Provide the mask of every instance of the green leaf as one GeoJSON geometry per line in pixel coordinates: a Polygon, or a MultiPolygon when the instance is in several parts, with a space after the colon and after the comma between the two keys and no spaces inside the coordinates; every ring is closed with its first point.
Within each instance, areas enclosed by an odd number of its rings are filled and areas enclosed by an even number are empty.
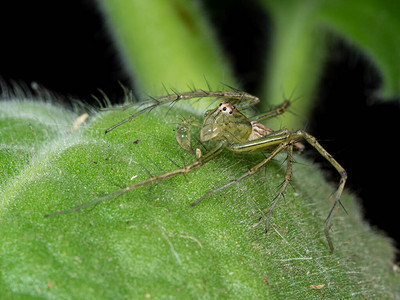
{"type": "Polygon", "coordinates": [[[322,7],[318,20],[331,31],[342,37],[349,43],[360,49],[360,51],[370,59],[371,63],[375,65],[382,76],[383,82],[381,89],[381,96],[383,100],[393,98],[400,94],[400,69],[396,66],[400,65],[400,38],[398,34],[400,27],[400,5],[394,1],[383,0],[385,1],[370,0],[361,2],[353,1],[329,1],[322,7]]]}
{"type": "MultiPolygon", "coordinates": [[[[307,117],[311,111],[326,56],[331,55],[333,37],[345,39],[351,46],[358,49],[361,55],[366,56],[381,74],[384,81],[380,92],[382,99],[390,99],[400,94],[400,72],[398,67],[400,63],[400,38],[398,34],[400,27],[400,7],[397,2],[372,0],[364,1],[318,1],[310,0],[268,1],[260,0],[260,2],[272,19],[274,31],[272,46],[266,66],[266,75],[263,94],[268,101],[269,105],[281,102],[283,89],[287,97],[293,90],[296,96],[301,96],[301,100],[294,103],[293,109],[297,115],[307,117]]],[[[305,121],[293,116],[286,116],[285,123],[288,128],[298,127],[305,121]]],[[[265,110],[268,103],[262,102],[265,110]]]]}
{"type": "Polygon", "coordinates": [[[2,156],[2,163],[18,165],[19,169],[7,173],[1,182],[0,207],[0,290],[4,299],[63,298],[85,299],[112,298],[229,298],[312,299],[324,297],[344,299],[352,297],[387,299],[399,295],[399,274],[392,271],[393,248],[387,238],[378,235],[362,221],[357,200],[347,192],[341,200],[349,214],[339,209],[334,218],[332,235],[336,250],[331,255],[323,233],[324,222],[331,205],[329,197],[335,186],[325,181],[320,171],[307,160],[297,155],[292,186],[274,211],[269,234],[264,234],[263,223],[256,227],[262,210],[268,208],[283,179],[283,156],[253,176],[206,199],[193,209],[189,205],[206,192],[242,174],[264,157],[260,154],[249,156],[234,155],[227,151],[197,171],[142,188],[81,211],[44,219],[44,214],[78,205],[165,171],[170,171],[195,159],[176,145],[175,130],[180,119],[189,115],[182,110],[162,108],[153,111],[105,135],[104,130],[129,115],[132,111],[118,111],[90,115],[88,122],[74,131],[70,129],[77,115],[67,111],[57,116],[59,109],[42,103],[2,101],[1,134],[14,139],[1,141],[1,152],[9,145],[25,144],[23,139],[35,141],[28,160],[20,164],[18,156],[2,156]],[[34,138],[29,122],[38,134],[47,138],[34,138]],[[11,124],[23,124],[17,128],[11,124]],[[44,116],[53,116],[50,121],[44,116]]]}

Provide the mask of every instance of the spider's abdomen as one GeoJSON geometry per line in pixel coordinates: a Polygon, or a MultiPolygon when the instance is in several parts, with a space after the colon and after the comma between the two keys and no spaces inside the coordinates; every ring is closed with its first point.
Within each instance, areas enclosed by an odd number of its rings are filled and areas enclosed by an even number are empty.
{"type": "Polygon", "coordinates": [[[273,132],[273,130],[260,123],[256,121],[252,121],[251,123],[252,127],[252,131],[248,139],[248,141],[256,140],[257,139],[265,136],[273,132]]]}

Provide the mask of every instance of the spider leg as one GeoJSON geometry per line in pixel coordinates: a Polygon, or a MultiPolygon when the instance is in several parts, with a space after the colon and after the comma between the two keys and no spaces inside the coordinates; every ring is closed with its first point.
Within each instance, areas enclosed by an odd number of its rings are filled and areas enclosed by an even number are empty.
{"type": "Polygon", "coordinates": [[[257,172],[265,165],[270,161],[279,153],[287,147],[288,146],[284,143],[283,143],[278,146],[262,161],[253,167],[241,176],[232,180],[217,188],[208,192],[196,201],[191,204],[191,206],[194,206],[198,204],[203,200],[208,197],[242,180],[256,173],[257,172]]]}
{"type": "Polygon", "coordinates": [[[288,167],[286,172],[285,179],[280,191],[274,201],[272,205],[267,212],[267,223],[266,230],[268,230],[268,225],[270,214],[277,203],[282,196],[284,191],[289,183],[292,170],[292,164],[293,160],[292,156],[293,146],[297,143],[299,139],[304,139],[324,157],[338,172],[341,177],[338,187],[335,194],[334,202],[326,221],[324,230],[327,241],[331,251],[335,250],[329,233],[329,231],[332,225],[332,220],[337,204],[341,204],[340,200],[347,178],[347,174],[344,168],[321,146],[313,136],[302,130],[291,132],[284,128],[278,131],[275,131],[265,136],[258,139],[249,141],[247,142],[228,145],[228,149],[235,152],[242,153],[250,153],[267,150],[277,146],[280,151],[288,147],[288,167]]]}
{"type": "Polygon", "coordinates": [[[287,167],[286,169],[284,181],[281,187],[272,204],[268,209],[266,213],[266,223],[265,232],[268,232],[269,230],[270,217],[275,207],[279,201],[284,195],[284,193],[286,189],[290,182],[292,176],[293,156],[293,148],[294,140],[291,140],[289,144],[285,147],[287,147],[287,167]]]}
{"type": "Polygon", "coordinates": [[[215,157],[220,154],[225,147],[226,146],[224,140],[219,143],[213,149],[192,163],[188,165],[182,167],[169,172],[164,173],[160,175],[152,177],[138,183],[132,184],[124,188],[90,201],[66,210],[58,211],[51,213],[45,215],[44,217],[50,217],[54,216],[68,213],[81,210],[85,208],[105,201],[111,198],[117,197],[123,194],[130,192],[143,186],[152,184],[156,182],[180,175],[183,175],[188,173],[199,168],[215,157]]]}
{"type": "Polygon", "coordinates": [[[284,113],[290,105],[290,101],[289,100],[285,100],[282,104],[277,107],[276,107],[265,113],[255,116],[251,118],[250,117],[251,121],[259,121],[264,120],[275,117],[284,113]]]}
{"type": "Polygon", "coordinates": [[[341,204],[340,200],[347,178],[347,173],[343,167],[318,143],[315,137],[302,130],[299,130],[292,134],[294,139],[301,138],[305,139],[308,143],[320,153],[333,167],[337,170],[341,177],[338,188],[337,188],[333,204],[328,216],[326,220],[325,227],[324,229],[326,238],[330,248],[331,252],[333,252],[334,248],[332,241],[329,234],[329,231],[332,225],[333,212],[334,212],[336,207],[338,203],[341,204]]]}
{"type": "MultiPolygon", "coordinates": [[[[139,115],[147,111],[149,111],[161,105],[170,103],[174,103],[178,101],[188,100],[196,98],[213,98],[225,100],[228,100],[233,103],[238,105],[238,108],[244,109],[253,106],[259,102],[259,98],[250,94],[244,92],[234,91],[206,91],[201,89],[197,89],[192,91],[180,93],[176,92],[164,96],[142,101],[140,104],[146,106],[129,117],[114,125],[106,130],[105,133],[109,132],[123,124],[132,120],[139,115]]],[[[103,110],[117,110],[119,109],[124,110],[135,105],[136,104],[129,104],[120,108],[102,109],[103,110]]]]}

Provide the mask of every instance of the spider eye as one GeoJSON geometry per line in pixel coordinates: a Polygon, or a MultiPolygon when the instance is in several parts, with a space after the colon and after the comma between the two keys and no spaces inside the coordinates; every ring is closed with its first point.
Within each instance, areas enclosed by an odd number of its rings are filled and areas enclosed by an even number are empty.
{"type": "Polygon", "coordinates": [[[227,108],[225,107],[223,107],[223,111],[226,111],[227,108]]]}
{"type": "Polygon", "coordinates": [[[222,104],[222,101],[219,105],[219,108],[222,104]]]}
{"type": "Polygon", "coordinates": [[[232,109],[230,112],[229,110],[229,114],[232,114],[233,113],[232,109]]]}

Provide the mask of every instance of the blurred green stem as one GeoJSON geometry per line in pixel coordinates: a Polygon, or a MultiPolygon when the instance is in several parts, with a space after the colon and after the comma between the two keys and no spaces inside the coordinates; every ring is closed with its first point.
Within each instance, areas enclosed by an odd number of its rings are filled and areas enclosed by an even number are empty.
{"type": "MultiPolygon", "coordinates": [[[[193,87],[198,88],[208,89],[207,81],[214,90],[223,82],[234,86],[236,83],[226,60],[202,11],[197,2],[177,0],[170,1],[160,0],[149,1],[135,0],[124,0],[120,1],[100,0],[100,4],[108,22],[111,31],[121,52],[124,66],[132,76],[136,90],[154,95],[159,93],[166,94],[161,90],[164,83],[167,88],[172,88],[181,92],[193,87]]],[[[203,102],[203,108],[208,105],[203,102]]]]}
{"type": "MultiPolygon", "coordinates": [[[[262,3],[271,14],[274,26],[274,33],[271,52],[266,67],[266,76],[264,88],[261,94],[268,102],[262,102],[263,110],[267,109],[267,105],[282,103],[283,97],[299,98],[293,105],[291,109],[297,116],[289,115],[285,117],[285,127],[291,129],[295,129],[305,123],[307,115],[309,114],[311,109],[315,90],[317,86],[323,64],[323,60],[326,47],[326,40],[323,35],[322,31],[317,30],[313,15],[318,6],[308,1],[307,6],[305,3],[297,1],[261,1],[262,3]]],[[[269,124],[272,128],[281,126],[282,120],[275,120],[276,124],[269,124]]]]}

